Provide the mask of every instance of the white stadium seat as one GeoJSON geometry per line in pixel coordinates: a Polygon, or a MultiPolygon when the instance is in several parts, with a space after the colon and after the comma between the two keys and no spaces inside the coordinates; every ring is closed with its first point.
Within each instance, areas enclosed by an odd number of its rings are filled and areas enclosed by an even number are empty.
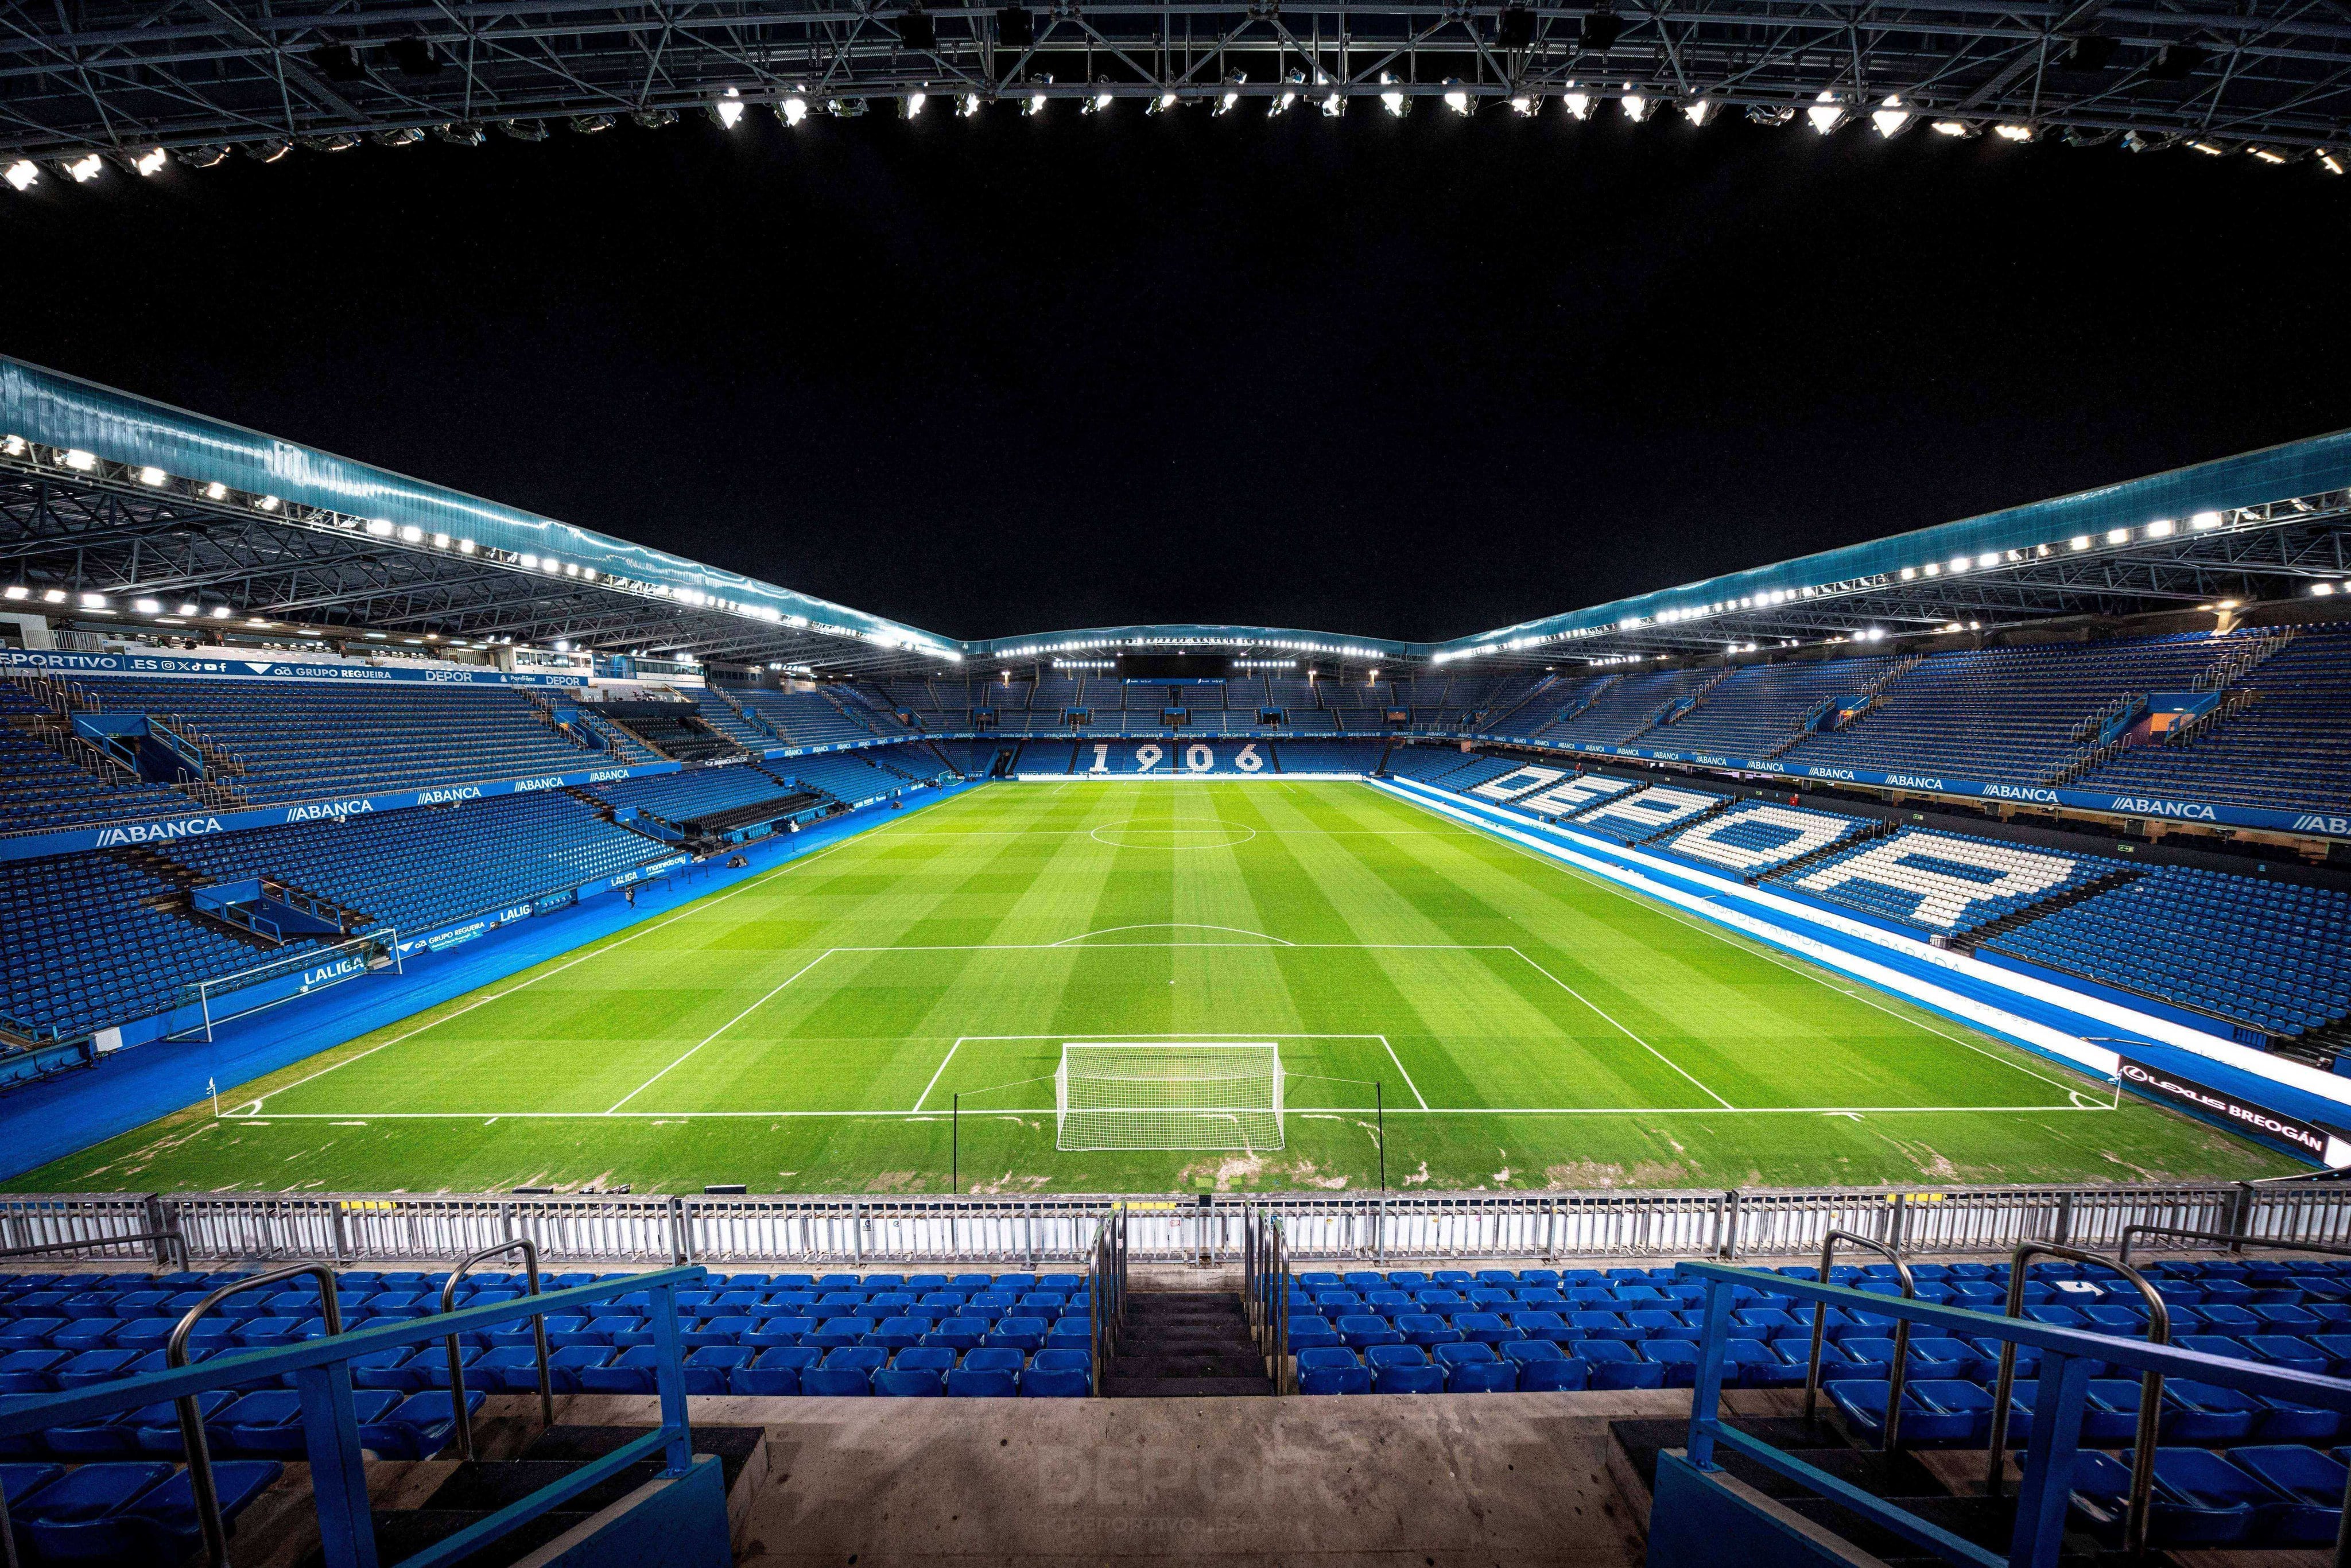
{"type": "Polygon", "coordinates": [[[1956,930],[1972,904],[2032,897],[2067,882],[2080,863],[2074,859],[1990,841],[1929,832],[1907,831],[1798,877],[1792,885],[1823,893],[1856,881],[1919,896],[1909,918],[1924,925],[1956,930]],[[1984,875],[1973,877],[1934,868],[1928,860],[1980,870],[1984,875]]]}
{"type": "Polygon", "coordinates": [[[1568,815],[1583,810],[1596,801],[1625,794],[1636,787],[1632,782],[1596,775],[1589,775],[1573,779],[1544,792],[1517,800],[1519,807],[1545,814],[1568,815]]]}
{"type": "Polygon", "coordinates": [[[1475,787],[1468,793],[1498,801],[1509,801],[1551,784],[1565,775],[1562,769],[1533,766],[1526,766],[1475,787]]]}

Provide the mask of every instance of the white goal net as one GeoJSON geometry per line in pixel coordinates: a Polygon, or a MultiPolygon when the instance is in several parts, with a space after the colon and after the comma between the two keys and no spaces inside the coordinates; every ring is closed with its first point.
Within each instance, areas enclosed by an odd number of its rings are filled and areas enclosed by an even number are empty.
{"type": "Polygon", "coordinates": [[[1283,1071],[1277,1045],[1270,1043],[1066,1043],[1054,1076],[1058,1148],[1063,1151],[1191,1149],[1277,1150],[1283,1147],[1283,1071]]]}

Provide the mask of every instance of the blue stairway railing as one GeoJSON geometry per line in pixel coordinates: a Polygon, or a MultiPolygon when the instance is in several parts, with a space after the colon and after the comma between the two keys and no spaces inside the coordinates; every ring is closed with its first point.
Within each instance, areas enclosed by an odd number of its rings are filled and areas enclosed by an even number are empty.
{"type": "MultiPolygon", "coordinates": [[[[622,1296],[650,1291],[661,1426],[403,1561],[392,1568],[443,1568],[644,1460],[660,1458],[667,1479],[684,1478],[693,1459],[675,1295],[678,1290],[703,1282],[707,1270],[696,1265],[671,1268],[486,1305],[364,1327],[290,1345],[214,1356],[197,1364],[55,1394],[0,1399],[0,1439],[96,1420],[127,1410],[293,1374],[299,1392],[306,1451],[327,1568],[379,1568],[350,1374],[353,1360],[396,1347],[431,1343],[551,1314],[577,1313],[622,1296]]],[[[200,1444],[189,1446],[193,1463],[205,1463],[200,1444]]]]}
{"type": "Polygon", "coordinates": [[[1683,1261],[1676,1274],[1708,1287],[1687,1450],[1692,1467],[1713,1472],[1718,1445],[1750,1459],[1948,1561],[1975,1568],[2053,1568],[2058,1561],[2091,1375],[2102,1364],[2212,1385],[2338,1412],[2351,1413],[2351,1381],[2059,1327],[2028,1320],[1904,1299],[1719,1263],[1683,1261]],[[2039,1352],[2041,1375],[2010,1549],[2004,1555],[1976,1544],[1727,1424],[1721,1416],[1721,1396],[1734,1286],[1761,1288],[1819,1309],[1834,1307],[1891,1318],[1954,1337],[1991,1338],[2039,1352]]]}

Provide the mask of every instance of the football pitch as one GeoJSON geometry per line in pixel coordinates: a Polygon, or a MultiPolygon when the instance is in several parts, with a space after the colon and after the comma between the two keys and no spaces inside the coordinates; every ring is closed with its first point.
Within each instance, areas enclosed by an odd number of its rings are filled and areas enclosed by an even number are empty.
{"type": "Polygon", "coordinates": [[[992,1192],[1374,1187],[1404,1189],[2244,1179],[2297,1170],[2293,1163],[1888,997],[1359,784],[1267,779],[998,784],[969,789],[241,1088],[18,1178],[29,1189],[430,1191],[630,1185],[637,1194],[742,1182],[753,1192],[992,1192]],[[1285,1108],[1278,1147],[1067,1152],[1058,1146],[1053,1073],[1068,1043],[1271,1043],[1280,1053],[1285,1108]]]}

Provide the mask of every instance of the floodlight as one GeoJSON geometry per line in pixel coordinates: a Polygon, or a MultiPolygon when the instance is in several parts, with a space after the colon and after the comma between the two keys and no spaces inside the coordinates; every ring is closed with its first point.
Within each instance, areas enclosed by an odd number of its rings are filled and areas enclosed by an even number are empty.
{"type": "Polygon", "coordinates": [[[29,596],[30,591],[27,587],[21,585],[10,585],[4,591],[0,591],[0,597],[11,601],[17,601],[25,600],[29,596]]]}
{"type": "Polygon", "coordinates": [[[108,607],[108,601],[104,595],[94,592],[84,592],[79,597],[78,602],[83,609],[102,609],[108,607]]]}
{"type": "Polygon", "coordinates": [[[2171,519],[2161,519],[2149,524],[2146,530],[2147,537],[2156,538],[2168,538],[2174,532],[2175,525],[2171,519]]]}
{"type": "Polygon", "coordinates": [[[21,193],[38,182],[41,175],[37,166],[29,160],[19,160],[7,166],[5,172],[0,172],[0,179],[4,179],[10,187],[21,193]]]}
{"type": "Polygon", "coordinates": [[[2093,541],[2088,536],[2075,536],[2069,540],[2069,548],[2074,551],[2085,551],[2090,549],[2093,541]]]}
{"type": "Polygon", "coordinates": [[[1107,84],[1097,81],[1096,91],[1081,103],[1081,113],[1090,115],[1106,111],[1114,102],[1114,95],[1108,90],[1107,84]]]}
{"type": "Polygon", "coordinates": [[[1898,95],[1889,95],[1871,116],[1873,123],[1882,138],[1890,139],[1903,130],[1914,117],[1909,110],[1904,107],[1898,95]]]}
{"type": "Polygon", "coordinates": [[[1639,123],[1646,120],[1651,107],[1649,99],[1632,90],[1632,84],[1627,83],[1623,96],[1620,100],[1620,106],[1626,118],[1635,123],[1639,123]]]}
{"type": "Polygon", "coordinates": [[[737,89],[729,87],[713,107],[713,113],[723,129],[732,130],[739,121],[745,111],[746,106],[737,89]]]}
{"type": "Polygon", "coordinates": [[[162,171],[168,161],[168,155],[162,148],[155,147],[143,153],[137,155],[133,162],[133,168],[140,175],[151,177],[162,171]]]}
{"type": "Polygon", "coordinates": [[[168,476],[164,470],[157,466],[148,465],[141,467],[138,476],[141,483],[152,487],[163,486],[168,481],[168,476]]]}
{"type": "Polygon", "coordinates": [[[210,612],[211,618],[217,620],[228,619],[233,612],[228,606],[214,606],[210,612]]]}
{"type": "Polygon", "coordinates": [[[1046,105],[1046,95],[1040,90],[1034,90],[1029,96],[1023,105],[1023,114],[1033,117],[1042,113],[1046,105]]]}
{"type": "Polygon", "coordinates": [[[1568,89],[1562,96],[1561,100],[1564,109],[1571,118],[1580,121],[1587,119],[1591,110],[1592,99],[1589,94],[1576,89],[1576,84],[1571,80],[1567,85],[1568,89]]]}
{"type": "Polygon", "coordinates": [[[1539,110],[1540,98],[1520,92],[1508,100],[1510,108],[1521,117],[1531,117],[1539,110]]]}
{"type": "Polygon", "coordinates": [[[1473,112],[1472,96],[1456,82],[1447,81],[1442,100],[1447,108],[1459,115],[1468,116],[1473,112]]]}
{"type": "MultiPolygon", "coordinates": [[[[1285,114],[1296,104],[1299,95],[1293,85],[1286,88],[1269,103],[1268,117],[1278,117],[1285,114]]],[[[1294,72],[1290,80],[1294,82],[1302,79],[1294,72]]]]}
{"type": "Polygon", "coordinates": [[[2189,144],[2192,149],[2207,155],[2218,157],[2226,155],[2226,149],[2210,141],[2202,140],[2192,140],[2189,144]]]}
{"type": "Polygon", "coordinates": [[[2129,533],[2128,528],[2114,528],[2107,531],[2105,540],[2111,545],[2117,545],[2128,542],[2129,533]]]}
{"type": "Polygon", "coordinates": [[[809,107],[805,99],[795,94],[784,98],[778,105],[778,110],[787,127],[798,127],[809,113],[809,107]]]}
{"type": "Polygon", "coordinates": [[[100,156],[94,152],[63,164],[64,171],[78,183],[86,183],[96,178],[102,169],[103,165],[100,156]]]}
{"type": "Polygon", "coordinates": [[[1346,99],[1334,86],[1321,101],[1320,107],[1325,117],[1337,119],[1345,113],[1346,99]]]}
{"type": "Polygon", "coordinates": [[[1703,126],[1717,107],[1711,100],[1700,99],[1681,106],[1681,111],[1693,126],[1703,126]]]}
{"type": "Polygon", "coordinates": [[[1391,73],[1383,72],[1380,78],[1383,89],[1379,95],[1381,103],[1394,117],[1402,118],[1408,114],[1411,105],[1409,96],[1404,92],[1391,73]]]}
{"type": "Polygon", "coordinates": [[[919,89],[909,94],[901,100],[902,118],[911,120],[919,117],[927,102],[927,94],[919,89]]]}
{"type": "Polygon", "coordinates": [[[1996,124],[1993,131],[2000,138],[2020,143],[2033,141],[2035,133],[2033,128],[2028,124],[2011,122],[1996,124]]]}
{"type": "Polygon", "coordinates": [[[2346,172],[2346,164],[2343,156],[2335,150],[2323,148],[2315,151],[2314,156],[2325,170],[2331,174],[2341,175],[2346,172]]]}
{"type": "Polygon", "coordinates": [[[1962,138],[1970,135],[1970,127],[1962,121],[1945,120],[1933,122],[1931,128],[1936,133],[1953,138],[1962,138]]]}
{"type": "Polygon", "coordinates": [[[1847,111],[1834,93],[1824,89],[1817,97],[1813,107],[1806,110],[1806,119],[1815,131],[1823,135],[1830,134],[1844,122],[1847,111]]]}
{"type": "Polygon", "coordinates": [[[2249,152],[2257,160],[2272,165],[2282,165],[2288,161],[2283,154],[2269,148],[2255,146],[2248,149],[2249,152]]]}
{"type": "Polygon", "coordinates": [[[400,535],[402,541],[412,544],[422,543],[424,534],[420,527],[410,525],[401,528],[400,535]]]}
{"type": "Polygon", "coordinates": [[[68,597],[67,593],[60,590],[52,589],[45,591],[42,597],[43,602],[52,604],[60,604],[65,602],[68,597]]]}
{"type": "Polygon", "coordinates": [[[2194,513],[2189,519],[2191,528],[2199,531],[2220,528],[2223,521],[2222,516],[2219,511],[2207,510],[2194,513]]]}
{"type": "Polygon", "coordinates": [[[470,555],[475,553],[477,548],[473,540],[469,538],[463,538],[458,541],[457,547],[458,552],[462,555],[470,555]]]}
{"type": "Polygon", "coordinates": [[[68,449],[62,455],[62,461],[65,466],[78,472],[89,472],[95,468],[96,461],[94,454],[79,449],[68,449]]]}
{"type": "Polygon", "coordinates": [[[1150,99],[1146,106],[1146,113],[1155,115],[1170,111],[1177,106],[1179,97],[1173,91],[1165,91],[1150,99]]]}
{"type": "Polygon", "coordinates": [[[187,617],[194,616],[200,613],[201,606],[193,602],[181,603],[177,608],[176,612],[179,616],[187,617]]]}
{"type": "Polygon", "coordinates": [[[973,118],[980,112],[981,101],[977,94],[968,93],[956,99],[956,111],[959,118],[973,118]]]}
{"type": "Polygon", "coordinates": [[[153,614],[162,612],[162,605],[160,601],[152,598],[141,597],[134,601],[134,609],[141,613],[153,614]]]}
{"type": "Polygon", "coordinates": [[[256,498],[255,504],[258,509],[267,512],[276,512],[281,504],[278,497],[265,495],[256,498]]]}

